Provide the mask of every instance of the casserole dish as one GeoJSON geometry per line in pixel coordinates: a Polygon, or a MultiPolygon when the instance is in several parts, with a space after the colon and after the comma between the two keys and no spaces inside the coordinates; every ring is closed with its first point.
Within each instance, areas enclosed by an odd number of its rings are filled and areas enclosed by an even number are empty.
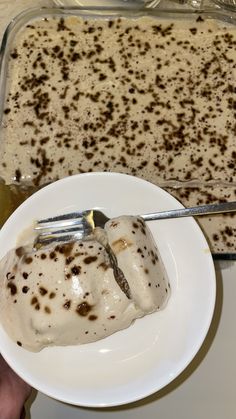
{"type": "MultiPolygon", "coordinates": [[[[150,181],[170,192],[186,206],[236,199],[235,103],[235,51],[236,37],[234,12],[224,11],[214,6],[200,11],[186,8],[164,9],[161,4],[156,8],[115,8],[97,7],[45,8],[28,10],[15,18],[8,27],[3,38],[1,49],[0,89],[1,93],[0,113],[1,123],[0,139],[1,215],[2,222],[24,198],[47,183],[72,174],[94,171],[109,171],[127,173],[150,181]]],[[[198,218],[215,257],[234,259],[236,243],[235,216],[231,215],[198,218]]]]}

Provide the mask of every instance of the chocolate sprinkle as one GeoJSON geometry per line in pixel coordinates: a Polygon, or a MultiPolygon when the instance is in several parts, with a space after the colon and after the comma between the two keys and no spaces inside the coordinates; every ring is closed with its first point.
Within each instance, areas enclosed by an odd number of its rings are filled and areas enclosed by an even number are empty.
{"type": "Polygon", "coordinates": [[[76,309],[76,312],[80,315],[84,317],[85,315],[86,317],[89,312],[90,312],[92,308],[87,302],[82,302],[84,303],[79,304],[76,309]]]}

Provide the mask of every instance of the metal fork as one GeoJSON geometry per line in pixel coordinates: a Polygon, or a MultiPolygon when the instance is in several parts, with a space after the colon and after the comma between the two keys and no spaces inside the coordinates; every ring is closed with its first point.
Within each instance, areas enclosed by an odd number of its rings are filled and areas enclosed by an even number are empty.
{"type": "MultiPolygon", "coordinates": [[[[34,229],[38,234],[33,245],[36,247],[40,247],[55,242],[65,242],[85,238],[91,235],[95,227],[99,227],[103,228],[105,224],[109,219],[101,210],[93,209],[80,212],[75,212],[52,217],[40,220],[37,221],[34,229]]],[[[207,215],[219,213],[236,212],[236,201],[232,202],[226,202],[181,209],[171,210],[140,215],[144,221],[148,221],[183,217],[207,215]]]]}

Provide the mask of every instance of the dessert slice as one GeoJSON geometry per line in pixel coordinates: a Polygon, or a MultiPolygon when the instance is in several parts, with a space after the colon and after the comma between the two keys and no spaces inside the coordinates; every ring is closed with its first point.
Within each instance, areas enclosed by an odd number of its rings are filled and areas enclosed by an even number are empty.
{"type": "Polygon", "coordinates": [[[127,327],[136,319],[161,308],[166,304],[169,294],[169,284],[154,243],[150,231],[141,218],[125,216],[110,220],[103,230],[95,230],[94,237],[85,240],[62,244],[36,250],[28,246],[19,247],[15,250],[11,250],[2,260],[0,266],[0,318],[3,326],[11,338],[21,346],[32,351],[38,351],[47,346],[56,345],[74,345],[92,342],[103,338],[127,327]]]}

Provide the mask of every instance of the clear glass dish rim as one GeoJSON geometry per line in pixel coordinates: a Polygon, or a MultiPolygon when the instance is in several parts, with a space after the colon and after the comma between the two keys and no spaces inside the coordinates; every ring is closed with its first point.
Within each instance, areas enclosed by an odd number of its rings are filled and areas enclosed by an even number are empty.
{"type": "MultiPolygon", "coordinates": [[[[61,7],[57,6],[51,7],[36,7],[30,8],[18,14],[13,18],[5,29],[0,47],[0,128],[1,133],[1,123],[5,98],[5,87],[8,59],[8,55],[11,43],[11,39],[13,39],[16,33],[25,25],[33,19],[41,18],[49,16],[55,16],[64,17],[70,15],[93,17],[136,17],[149,16],[165,18],[187,18],[200,16],[211,19],[221,21],[232,24],[236,26],[236,12],[232,12],[231,10],[219,8],[215,5],[204,9],[187,9],[175,8],[177,9],[157,7],[158,8],[135,7],[127,4],[125,7],[99,7],[95,6],[87,7],[81,6],[61,7]]],[[[213,253],[212,255],[214,260],[236,260],[236,250],[235,253],[213,253]]],[[[227,186],[234,188],[234,184],[227,186]]]]}
{"type": "Polygon", "coordinates": [[[94,16],[98,15],[107,17],[113,15],[128,17],[155,16],[166,17],[187,17],[201,15],[209,18],[221,20],[236,25],[236,9],[235,12],[226,8],[221,8],[216,5],[219,3],[213,3],[212,7],[198,9],[194,9],[189,6],[189,8],[165,8],[160,5],[154,8],[139,7],[126,3],[126,6],[122,7],[90,6],[85,7],[83,6],[69,6],[39,7],[35,7],[29,8],[18,14],[10,21],[4,32],[0,48],[0,60],[5,54],[5,50],[8,46],[9,40],[17,26],[24,25],[28,20],[41,17],[46,14],[51,15],[55,14],[63,17],[65,15],[75,13],[75,15],[84,14],[94,16]]]}

